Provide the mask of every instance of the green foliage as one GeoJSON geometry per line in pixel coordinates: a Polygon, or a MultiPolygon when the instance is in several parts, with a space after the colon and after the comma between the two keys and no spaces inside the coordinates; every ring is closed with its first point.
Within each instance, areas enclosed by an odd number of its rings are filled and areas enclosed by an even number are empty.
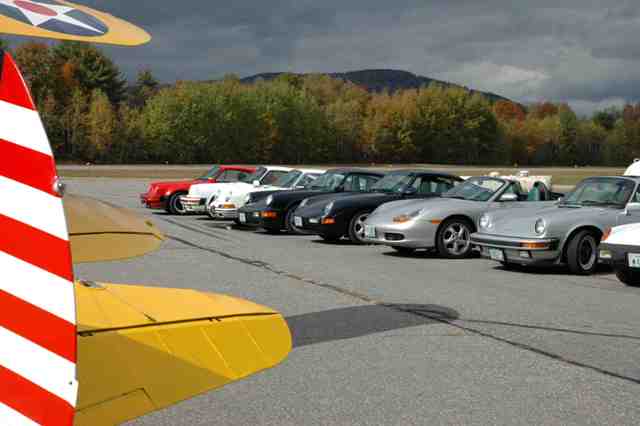
{"type": "MultiPolygon", "coordinates": [[[[544,102],[525,108],[499,97],[493,104],[486,96],[459,87],[424,81],[428,85],[415,89],[370,93],[354,83],[325,75],[282,74],[274,78],[246,85],[236,75],[228,75],[220,81],[205,83],[184,82],[162,88],[150,69],[141,69],[134,84],[125,91],[125,84],[116,65],[101,51],[91,46],[68,42],[52,46],[28,41],[15,49],[15,57],[29,83],[57,157],[73,161],[115,163],[159,162],[180,163],[281,163],[285,164],[379,162],[534,165],[627,165],[631,158],[640,157],[640,104],[603,110],[588,118],[579,118],[567,105],[544,102]]],[[[377,74],[357,73],[370,84],[377,74]]]]}

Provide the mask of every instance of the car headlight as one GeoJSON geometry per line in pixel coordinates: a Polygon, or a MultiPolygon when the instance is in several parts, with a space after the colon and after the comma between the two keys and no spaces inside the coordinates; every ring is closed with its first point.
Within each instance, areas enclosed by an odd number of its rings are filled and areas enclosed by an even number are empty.
{"type": "Polygon", "coordinates": [[[334,205],[334,202],[330,202],[332,203],[327,204],[324,209],[324,215],[327,216],[329,215],[334,205]]]}
{"type": "Polygon", "coordinates": [[[479,227],[482,229],[490,229],[494,226],[493,225],[491,218],[492,217],[487,214],[483,214],[480,218],[479,223],[479,227]]]}
{"type": "Polygon", "coordinates": [[[271,204],[273,201],[273,195],[269,195],[266,199],[265,201],[267,206],[271,205],[271,204]]]}
{"type": "Polygon", "coordinates": [[[420,210],[416,210],[407,214],[402,214],[393,218],[393,222],[396,223],[404,223],[412,220],[416,218],[422,214],[423,212],[421,208],[420,210]]]}
{"type": "Polygon", "coordinates": [[[535,231],[536,233],[541,235],[545,233],[546,231],[547,226],[545,221],[544,220],[540,218],[535,223],[535,231]]]}
{"type": "Polygon", "coordinates": [[[308,199],[309,198],[306,198],[302,200],[300,204],[300,207],[303,207],[307,205],[308,199]]]}

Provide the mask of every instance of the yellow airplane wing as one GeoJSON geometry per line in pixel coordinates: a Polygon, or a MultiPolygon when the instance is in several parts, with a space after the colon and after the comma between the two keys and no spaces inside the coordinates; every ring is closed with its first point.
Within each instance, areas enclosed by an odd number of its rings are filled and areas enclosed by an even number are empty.
{"type": "Polygon", "coordinates": [[[117,424],[219,387],[280,363],[291,351],[291,336],[287,325],[281,314],[271,309],[243,300],[223,295],[186,290],[77,282],[76,287],[78,318],[78,380],[80,384],[75,424],[96,426],[117,424]]]}
{"type": "Polygon", "coordinates": [[[67,194],[64,198],[64,205],[69,231],[73,262],[78,263],[106,261],[131,258],[146,254],[159,248],[165,239],[164,235],[156,228],[152,222],[143,218],[130,210],[112,205],[92,198],[67,194]]]}
{"type": "Polygon", "coordinates": [[[90,8],[62,0],[0,0],[0,33],[65,40],[132,46],[147,43],[151,38],[147,32],[133,25],[106,13],[97,11],[90,8]]]}

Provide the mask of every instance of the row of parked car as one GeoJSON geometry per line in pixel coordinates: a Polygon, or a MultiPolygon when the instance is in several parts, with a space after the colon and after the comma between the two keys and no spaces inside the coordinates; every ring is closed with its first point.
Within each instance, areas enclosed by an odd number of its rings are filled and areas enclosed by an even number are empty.
{"type": "Polygon", "coordinates": [[[501,176],[495,173],[485,176],[463,177],[435,171],[416,169],[385,171],[378,169],[340,168],[328,170],[314,169],[295,169],[277,166],[244,167],[236,166],[215,166],[204,176],[192,181],[152,183],[146,193],[141,195],[142,204],[153,209],[163,209],[172,214],[209,214],[212,218],[233,220],[239,225],[263,229],[271,233],[315,234],[329,242],[347,238],[356,244],[379,244],[388,246],[402,253],[410,253],[420,249],[435,250],[442,258],[468,258],[477,251],[484,257],[499,262],[506,268],[521,266],[566,265],[574,274],[588,275],[594,273],[599,263],[611,264],[620,280],[629,285],[640,286],[640,162],[634,162],[623,176],[603,176],[584,179],[567,195],[552,191],[552,181],[550,176],[529,176],[526,171],[514,176],[501,176]]]}

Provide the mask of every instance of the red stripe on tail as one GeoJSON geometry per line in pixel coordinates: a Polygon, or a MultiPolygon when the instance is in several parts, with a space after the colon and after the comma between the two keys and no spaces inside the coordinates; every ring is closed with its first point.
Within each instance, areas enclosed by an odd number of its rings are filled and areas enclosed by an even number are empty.
{"type": "Polygon", "coordinates": [[[51,156],[38,152],[4,140],[0,139],[0,159],[19,159],[19,161],[0,161],[0,175],[55,196],[59,197],[59,195],[54,189],[54,184],[56,177],[55,172],[55,163],[51,156]]]}
{"type": "Polygon", "coordinates": [[[0,326],[5,328],[22,337],[74,363],[76,362],[76,332],[75,325],[53,315],[10,294],[0,290],[0,326]]]}
{"type": "MultiPolygon", "coordinates": [[[[30,226],[0,214],[0,250],[8,254],[65,279],[73,282],[73,276],[72,263],[69,243],[30,226]]],[[[9,202],[19,202],[19,200],[12,200],[9,202]]],[[[12,196],[7,193],[8,198],[12,196]]]]}
{"type": "Polygon", "coordinates": [[[29,90],[23,78],[11,56],[7,54],[3,55],[0,85],[0,100],[26,108],[33,110],[36,109],[29,90]]]}
{"type": "MultiPolygon", "coordinates": [[[[71,425],[73,422],[74,408],[62,399],[52,394],[0,365],[0,401],[14,410],[22,414],[37,423],[47,426],[71,425]]],[[[3,348],[3,350],[10,350],[10,348],[3,348]]]]}

